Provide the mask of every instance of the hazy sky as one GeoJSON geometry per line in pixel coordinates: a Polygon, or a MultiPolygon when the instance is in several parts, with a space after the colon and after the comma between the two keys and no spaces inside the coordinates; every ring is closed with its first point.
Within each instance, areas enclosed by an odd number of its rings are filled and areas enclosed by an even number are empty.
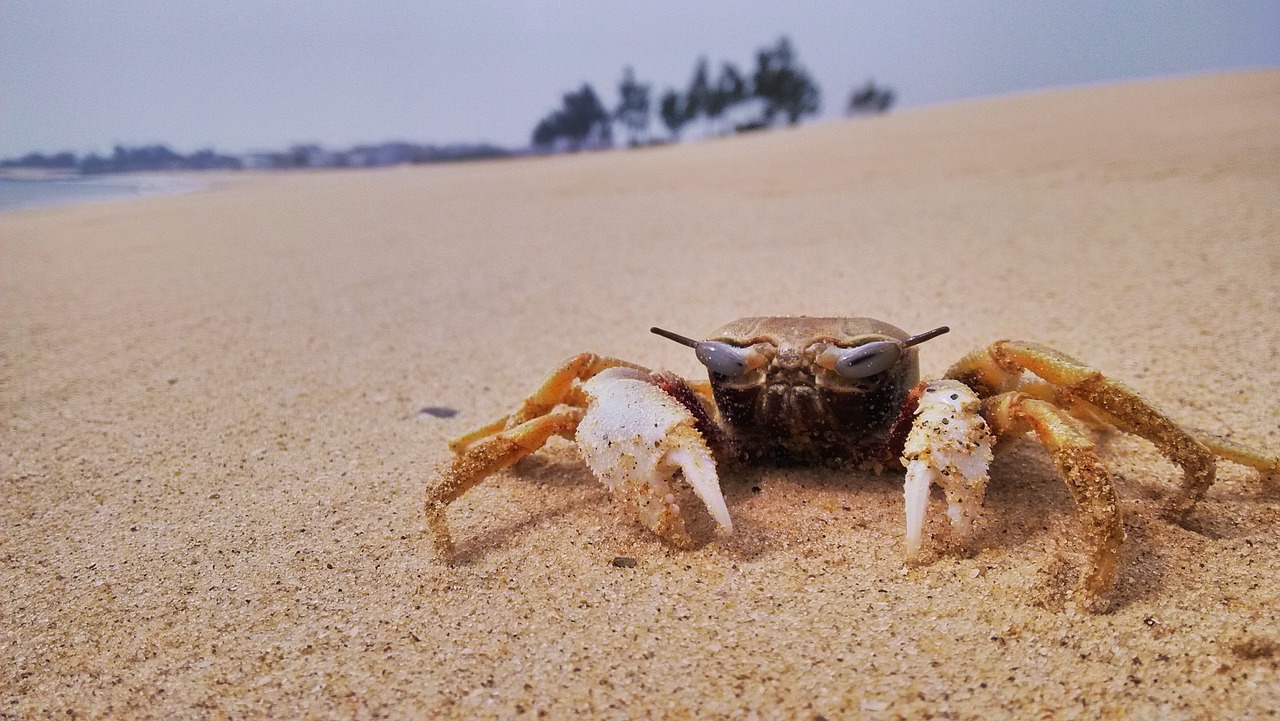
{"type": "Polygon", "coordinates": [[[871,77],[898,90],[899,107],[1044,87],[1225,69],[1280,66],[1280,3],[1275,0],[982,2],[776,2],[667,0],[558,2],[255,0],[0,0],[0,157],[36,150],[109,151],[112,145],[164,142],[183,152],[210,146],[228,152],[280,148],[296,142],[318,142],[331,147],[394,139],[428,142],[481,141],[524,146],[538,118],[558,105],[561,94],[590,81],[606,104],[614,105],[624,65],[657,89],[686,86],[698,56],[751,68],[754,50],[786,34],[823,91],[823,117],[837,117],[853,87],[871,77]]]}

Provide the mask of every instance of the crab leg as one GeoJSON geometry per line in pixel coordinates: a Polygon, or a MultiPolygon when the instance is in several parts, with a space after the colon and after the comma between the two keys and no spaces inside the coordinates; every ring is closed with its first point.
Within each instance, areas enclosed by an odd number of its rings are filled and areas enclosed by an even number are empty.
{"type": "Polygon", "coordinates": [[[1017,341],[997,341],[985,349],[969,354],[948,371],[947,377],[962,380],[985,396],[1012,390],[1019,390],[1064,407],[1087,406],[1091,412],[1121,430],[1149,440],[1167,457],[1185,470],[1182,486],[1166,505],[1166,515],[1175,521],[1183,519],[1214,481],[1216,469],[1215,455],[1272,473],[1280,466],[1280,461],[1261,452],[1229,442],[1198,435],[1180,426],[1124,384],[1104,376],[1100,371],[1049,347],[1036,343],[1017,341]],[[1025,369],[1048,383],[1023,383],[1020,378],[1025,369]]]}
{"type": "Polygon", "coordinates": [[[1280,473],[1280,458],[1268,455],[1260,450],[1217,435],[1197,430],[1192,432],[1196,438],[1210,450],[1214,455],[1240,465],[1257,469],[1266,474],[1276,475],[1280,473]]]}
{"type": "Polygon", "coordinates": [[[607,368],[622,367],[645,370],[640,366],[624,361],[587,352],[576,355],[568,359],[557,369],[531,394],[523,401],[519,409],[452,440],[449,445],[455,453],[461,453],[478,441],[503,430],[514,427],[549,412],[560,404],[569,402],[575,405],[582,405],[581,401],[574,403],[575,383],[592,377],[607,368]]]}
{"type": "Polygon", "coordinates": [[[1119,382],[1105,377],[1101,372],[1052,349],[1038,344],[1010,342],[1002,346],[1006,362],[1025,368],[1049,382],[1066,388],[1069,393],[1099,408],[1114,419],[1118,428],[1149,440],[1173,462],[1183,467],[1185,474],[1182,488],[1169,502],[1166,509],[1169,517],[1180,520],[1204,494],[1215,478],[1216,464],[1212,453],[1192,435],[1142,399],[1135,392],[1119,382]]]}
{"type": "Polygon", "coordinates": [[[453,548],[445,517],[447,506],[487,477],[542,447],[551,436],[556,434],[570,439],[583,415],[586,401],[578,384],[608,368],[621,367],[635,369],[641,368],[628,362],[591,353],[581,353],[568,359],[523,401],[519,409],[454,439],[449,444],[456,456],[451,464],[441,472],[436,482],[427,487],[425,502],[427,527],[441,559],[452,561],[453,548]],[[568,408],[555,410],[562,405],[568,408]]]}
{"type": "Polygon", "coordinates": [[[555,434],[570,438],[584,415],[579,408],[567,408],[528,421],[490,437],[471,446],[442,471],[436,483],[427,488],[425,506],[427,527],[439,555],[443,560],[452,561],[453,548],[445,517],[446,507],[467,491],[492,474],[513,464],[521,458],[538,450],[555,434]]]}
{"type": "Polygon", "coordinates": [[[1086,604],[1096,608],[1103,603],[1113,584],[1119,551],[1125,538],[1115,488],[1083,423],[1055,405],[1017,392],[1007,392],[985,400],[982,410],[998,436],[1032,430],[1049,452],[1083,515],[1086,545],[1090,548],[1090,566],[1082,581],[1086,604]]]}

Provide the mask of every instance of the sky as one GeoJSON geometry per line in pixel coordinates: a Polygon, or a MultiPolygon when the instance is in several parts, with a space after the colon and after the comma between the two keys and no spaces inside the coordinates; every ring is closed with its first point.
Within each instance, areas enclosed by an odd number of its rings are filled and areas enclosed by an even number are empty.
{"type": "Polygon", "coordinates": [[[234,154],[312,142],[336,149],[359,143],[402,140],[425,143],[490,142],[511,147],[526,146],[537,120],[558,106],[562,95],[589,82],[608,106],[616,105],[618,84],[627,65],[656,91],[686,88],[698,58],[731,62],[749,73],[756,50],[786,35],[823,94],[821,118],[838,118],[852,89],[870,78],[897,91],[898,109],[1052,87],[1280,65],[1280,1],[1079,0],[942,2],[659,0],[625,3],[594,0],[525,2],[397,0],[77,0],[0,0],[0,158],[38,151],[109,152],[112,146],[164,143],[183,153],[209,147],[234,154]]]}

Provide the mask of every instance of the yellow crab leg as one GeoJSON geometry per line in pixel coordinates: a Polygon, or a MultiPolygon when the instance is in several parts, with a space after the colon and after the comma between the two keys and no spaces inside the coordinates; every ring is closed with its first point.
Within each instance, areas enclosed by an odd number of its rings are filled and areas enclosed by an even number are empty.
{"type": "Polygon", "coordinates": [[[454,439],[448,444],[454,453],[462,453],[474,443],[505,429],[512,428],[547,413],[560,404],[569,402],[573,405],[583,405],[584,401],[575,394],[576,382],[591,378],[606,368],[623,367],[646,371],[642,366],[618,359],[587,352],[575,355],[568,359],[547,378],[538,388],[523,401],[519,409],[454,439]]]}
{"type": "Polygon", "coordinates": [[[567,408],[525,422],[513,428],[503,431],[468,448],[441,472],[436,482],[427,488],[425,502],[427,529],[441,559],[451,563],[453,556],[453,548],[445,516],[447,506],[467,491],[492,474],[513,464],[521,458],[538,450],[555,434],[571,439],[583,416],[583,409],[567,408]]]}
{"type": "Polygon", "coordinates": [[[643,370],[636,364],[587,352],[575,355],[564,362],[514,411],[456,438],[448,444],[457,457],[426,490],[426,517],[428,530],[440,556],[448,562],[453,556],[453,549],[445,518],[445,510],[449,504],[490,475],[516,462],[520,458],[541,448],[552,435],[559,435],[571,439],[583,415],[586,400],[578,384],[608,368],[621,367],[643,370]],[[557,411],[563,404],[571,407],[557,411]]]}
{"type": "Polygon", "coordinates": [[[1193,435],[1212,452],[1217,456],[1238,464],[1260,470],[1268,474],[1274,475],[1280,473],[1280,458],[1271,456],[1260,450],[1217,435],[1198,430],[1192,430],[1193,435]]]}
{"type": "Polygon", "coordinates": [[[966,356],[948,371],[947,377],[960,380],[986,395],[1012,390],[1025,390],[1041,398],[1052,390],[1056,405],[1069,408],[1085,404],[1117,428],[1149,440],[1169,459],[1184,469],[1182,488],[1167,502],[1165,514],[1175,521],[1181,521],[1214,482],[1216,470],[1215,455],[1268,471],[1276,469],[1277,461],[1263,453],[1228,442],[1214,441],[1183,428],[1123,383],[1106,377],[1098,370],[1047,346],[1030,342],[1002,340],[966,356]],[[1029,371],[1056,388],[1051,389],[1033,382],[1023,388],[1020,379],[1023,370],[1029,371]]]}
{"type": "Polygon", "coordinates": [[[1082,582],[1086,605],[1095,609],[1103,603],[1113,584],[1119,551],[1125,538],[1115,488],[1083,423],[1055,405],[1015,392],[1007,392],[988,399],[983,404],[983,414],[997,436],[1032,431],[1048,451],[1083,515],[1085,541],[1090,550],[1090,566],[1082,582]]]}

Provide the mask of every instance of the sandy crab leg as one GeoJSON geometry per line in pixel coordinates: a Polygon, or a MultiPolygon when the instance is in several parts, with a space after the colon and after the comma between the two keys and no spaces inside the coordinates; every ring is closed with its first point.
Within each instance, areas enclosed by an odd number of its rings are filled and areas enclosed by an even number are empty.
{"type": "Polygon", "coordinates": [[[1082,580],[1085,603],[1095,610],[1103,604],[1113,584],[1120,549],[1125,537],[1115,488],[1083,423],[1055,405],[1017,392],[1007,392],[984,401],[983,412],[999,436],[1033,431],[1048,451],[1078,506],[1083,518],[1085,541],[1089,548],[1090,564],[1082,580]]]}
{"type": "Polygon", "coordinates": [[[1272,476],[1280,475],[1280,457],[1272,456],[1260,450],[1217,435],[1193,429],[1192,434],[1216,456],[1243,466],[1254,468],[1272,476]]]}
{"type": "Polygon", "coordinates": [[[908,561],[915,560],[921,544],[923,525],[931,485],[938,484],[946,493],[949,517],[953,527],[963,536],[969,533],[972,520],[980,510],[988,478],[987,470],[992,459],[991,434],[980,412],[982,402],[973,391],[958,381],[940,380],[925,384],[915,411],[916,417],[906,441],[901,461],[907,468],[904,490],[906,506],[906,553],[908,561]]]}
{"type": "Polygon", "coordinates": [[[1081,420],[1108,425],[1151,441],[1161,453],[1185,470],[1181,488],[1166,502],[1165,515],[1180,522],[1215,480],[1217,457],[1274,474],[1280,469],[1280,460],[1259,450],[1182,427],[1121,382],[1105,377],[1102,372],[1050,347],[1030,342],[1002,340],[965,356],[947,371],[947,377],[961,380],[987,398],[982,411],[998,434],[1033,431],[1050,452],[1084,517],[1086,539],[1091,548],[1091,566],[1083,580],[1087,603],[1100,606],[1113,581],[1118,553],[1124,538],[1114,487],[1081,420]]]}
{"type": "Polygon", "coordinates": [[[450,562],[453,557],[453,548],[444,512],[448,505],[489,476],[542,447],[551,436],[558,435],[571,438],[584,412],[586,401],[579,387],[580,382],[610,368],[641,369],[636,364],[591,353],[581,353],[568,359],[525,399],[517,410],[469,432],[449,442],[455,458],[426,489],[425,506],[427,529],[441,558],[450,562]]]}
{"type": "Polygon", "coordinates": [[[538,450],[554,435],[571,436],[583,417],[583,410],[576,408],[567,408],[531,420],[487,438],[469,447],[442,471],[436,483],[428,488],[425,503],[426,525],[438,554],[443,560],[453,561],[453,547],[445,516],[446,507],[470,489],[494,473],[513,464],[521,458],[538,450]]]}
{"type": "Polygon", "coordinates": [[[540,386],[523,401],[519,409],[450,441],[450,448],[456,453],[461,453],[476,442],[508,428],[512,428],[549,412],[558,405],[571,401],[576,382],[588,379],[608,368],[623,367],[645,371],[643,367],[625,361],[588,352],[570,357],[545,380],[540,386]]]}
{"type": "Polygon", "coordinates": [[[1274,469],[1276,461],[1257,451],[1237,452],[1238,446],[1212,443],[1213,449],[1193,433],[1177,424],[1123,383],[1106,377],[1100,371],[1049,347],[1037,343],[1004,340],[996,342],[965,357],[948,371],[947,376],[964,381],[986,395],[1013,390],[1031,390],[1019,387],[1022,371],[1029,371],[1053,386],[1055,397],[1041,399],[1067,407],[1083,402],[1093,407],[1118,429],[1148,439],[1167,457],[1185,470],[1181,489],[1167,501],[1166,516],[1181,521],[1214,481],[1216,469],[1215,454],[1267,471],[1274,469]]]}
{"type": "Polygon", "coordinates": [[[588,410],[578,428],[576,437],[580,452],[594,474],[616,494],[630,499],[638,506],[641,521],[656,533],[678,545],[688,545],[690,541],[671,483],[678,470],[720,527],[731,534],[733,527],[719,484],[714,458],[703,436],[697,429],[697,420],[687,408],[660,388],[649,374],[629,369],[619,368],[604,371],[581,386],[588,399],[588,410]]]}

